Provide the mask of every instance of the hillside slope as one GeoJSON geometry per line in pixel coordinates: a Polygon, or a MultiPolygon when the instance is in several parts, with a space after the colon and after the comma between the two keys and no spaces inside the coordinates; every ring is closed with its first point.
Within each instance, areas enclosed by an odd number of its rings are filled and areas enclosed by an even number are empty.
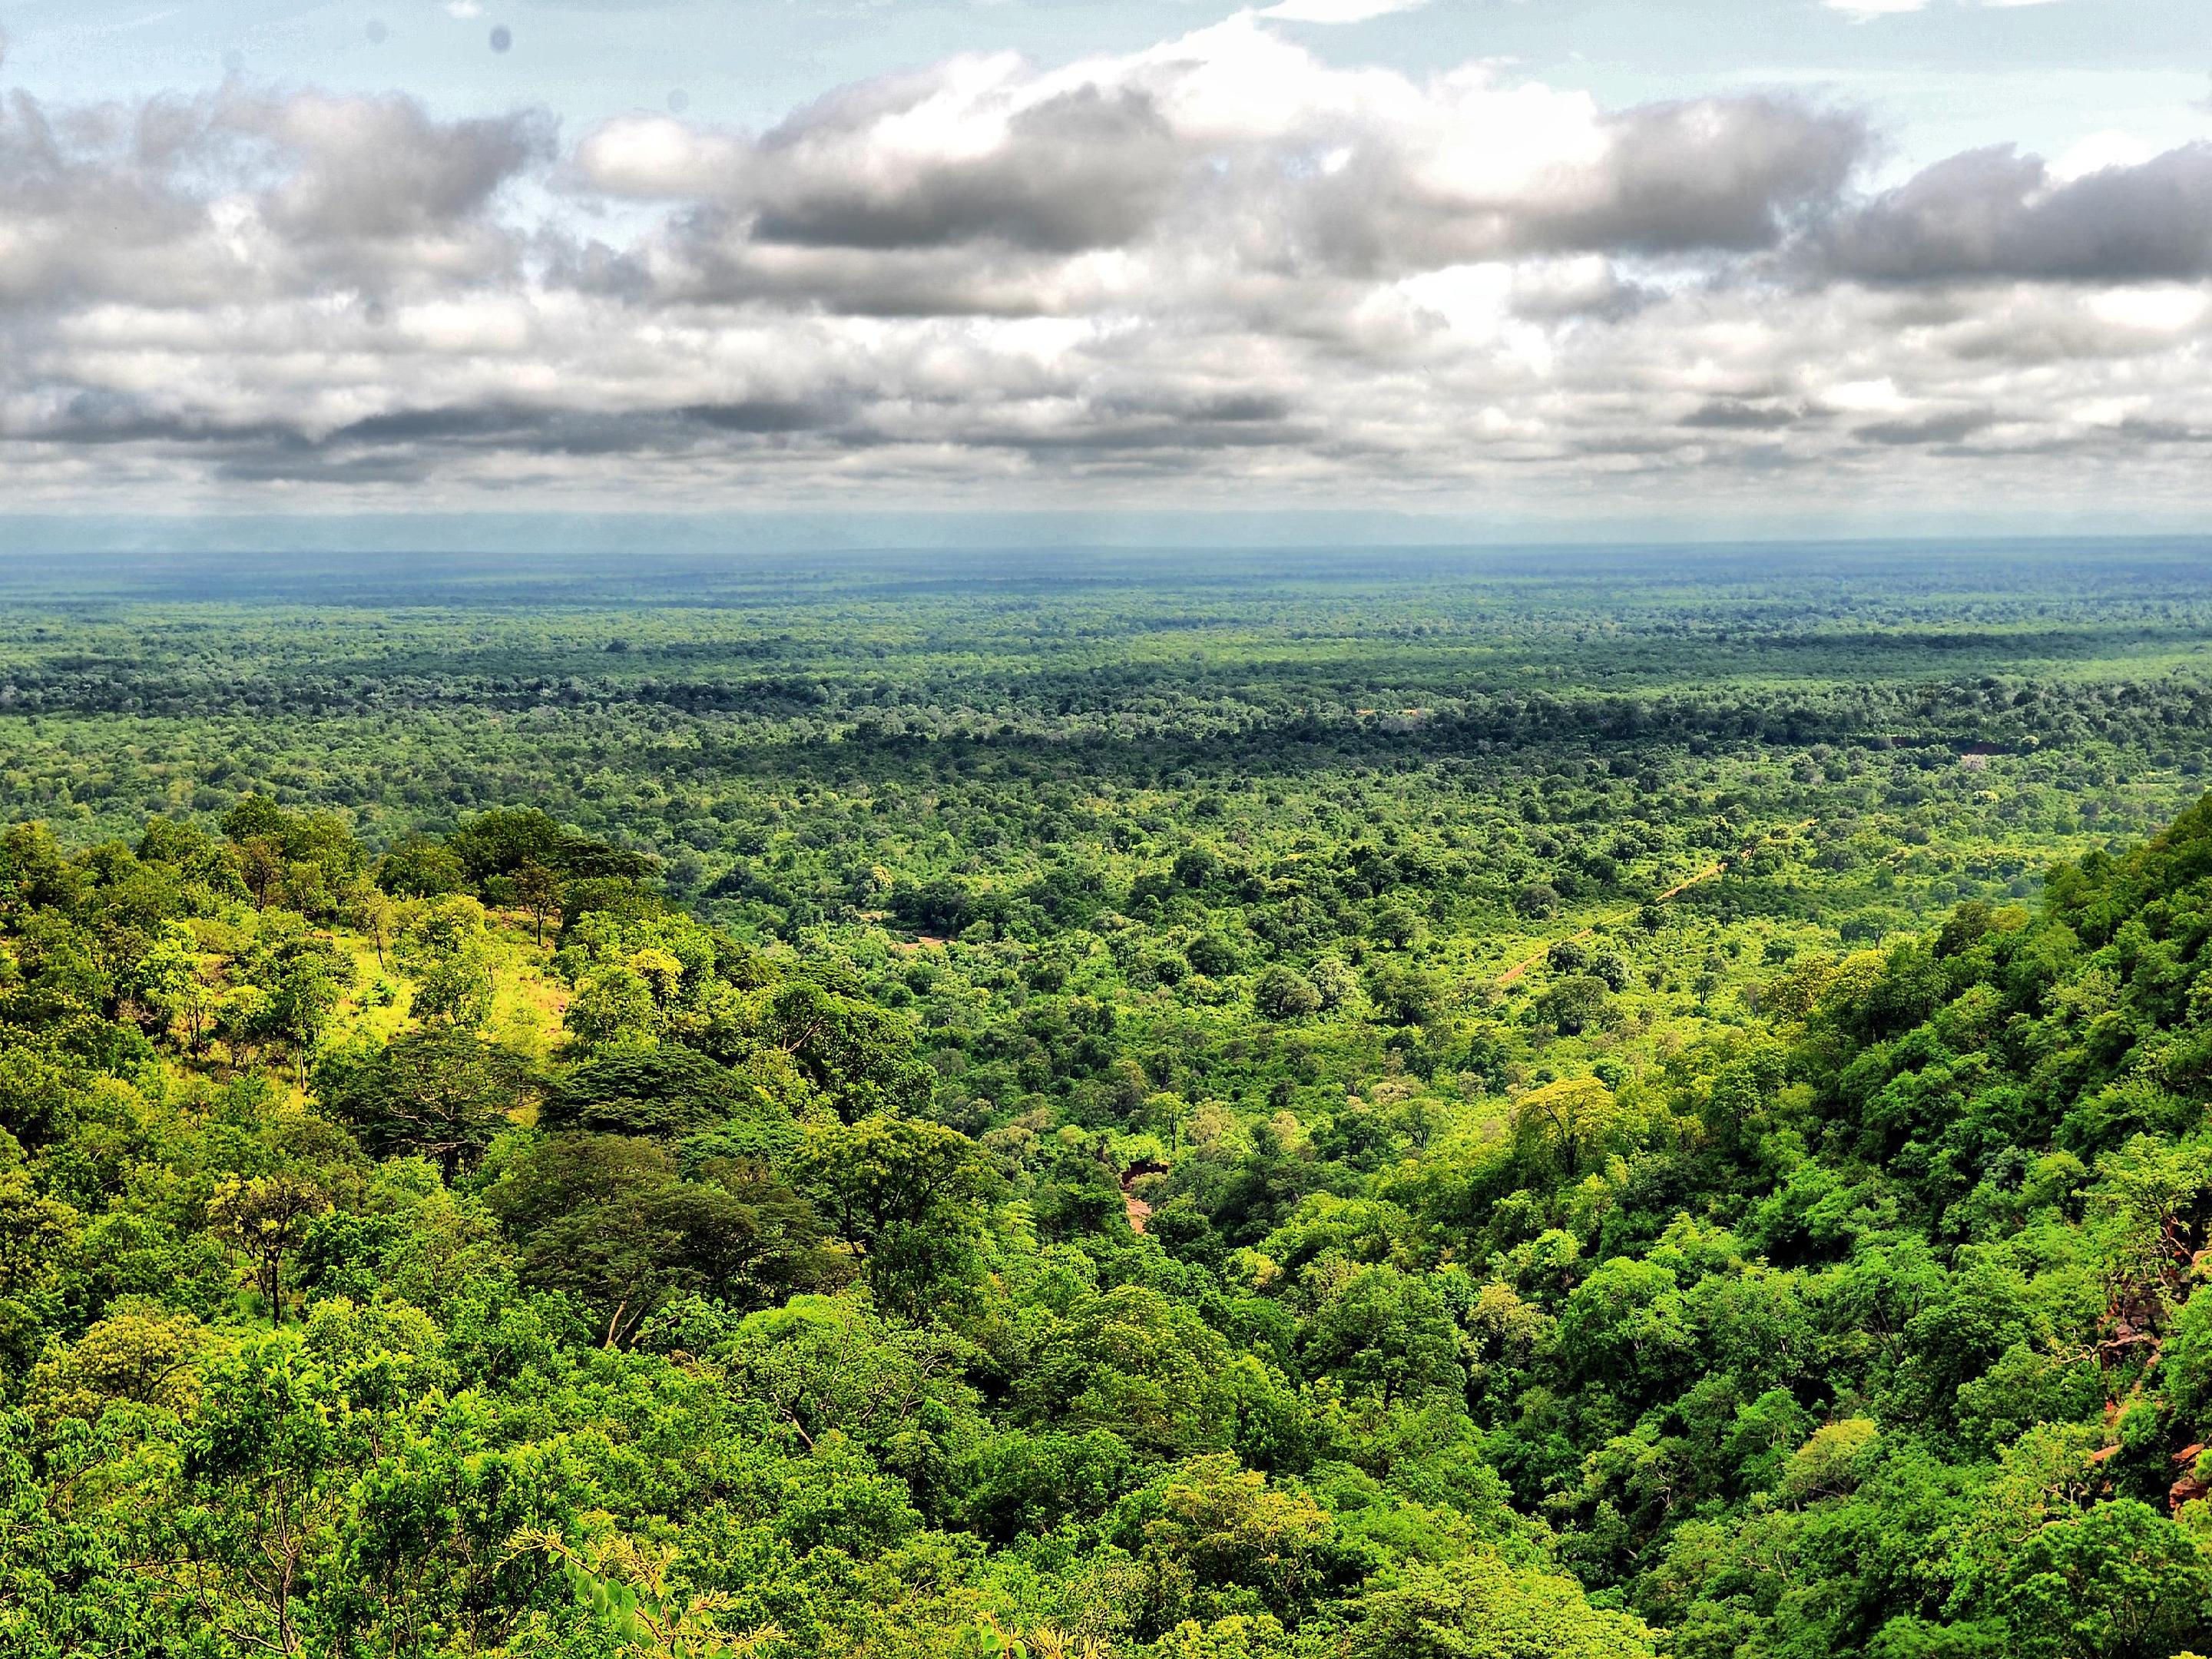
{"type": "Polygon", "coordinates": [[[1097,1099],[1103,1124],[948,1105],[921,1030],[833,952],[748,946],[666,903],[648,863],[528,812],[489,813],[374,859],[337,821],[247,800],[215,837],[171,822],[76,854],[22,827],[0,836],[0,1632],[9,1653],[1028,1656],[1782,1659],[2160,1659],[2212,1643],[2212,1298],[2194,1295],[2212,1261],[2212,800],[2138,848],[2057,869],[2035,908],[1961,904],[1936,932],[1883,950],[1770,963],[1752,1023],[1558,1076],[1468,1075],[1451,1097],[1385,1067],[1328,1114],[1148,1093],[1103,1000],[1038,997],[1127,1089],[1097,1099]]]}

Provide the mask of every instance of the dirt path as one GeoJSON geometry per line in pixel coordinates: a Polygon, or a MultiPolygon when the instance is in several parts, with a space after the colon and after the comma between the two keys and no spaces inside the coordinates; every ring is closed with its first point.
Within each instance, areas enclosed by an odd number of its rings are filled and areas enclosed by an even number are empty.
{"type": "MultiPolygon", "coordinates": [[[[1638,905],[1584,927],[1562,939],[1552,941],[1504,971],[1494,982],[1502,988],[1511,983],[1544,960],[1556,943],[1581,940],[1592,937],[1600,926],[1622,921],[1634,915],[1643,907],[1638,905]]],[[[1707,866],[1644,902],[1665,902],[1692,887],[1725,872],[1732,860],[1723,860],[1707,866]]],[[[1766,832],[1747,843],[1736,858],[1747,857],[1776,832],[1766,832]]],[[[1808,819],[1794,827],[1794,833],[1802,833],[1819,821],[1808,819]]]]}
{"type": "Polygon", "coordinates": [[[1133,1232],[1142,1234],[1146,1230],[1146,1223],[1152,1212],[1152,1206],[1133,1192],[1134,1182],[1142,1176],[1165,1173],[1164,1166],[1152,1160],[1143,1159],[1120,1172],[1118,1181],[1123,1197],[1127,1222],[1133,1232]]]}

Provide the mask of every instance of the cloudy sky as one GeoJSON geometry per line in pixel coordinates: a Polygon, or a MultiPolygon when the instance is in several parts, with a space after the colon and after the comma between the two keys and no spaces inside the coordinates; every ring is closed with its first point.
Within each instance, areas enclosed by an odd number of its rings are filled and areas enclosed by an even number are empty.
{"type": "Polygon", "coordinates": [[[15,513],[918,510],[1386,511],[1572,528],[2200,527],[2212,505],[2212,4],[2197,0],[1292,0],[1243,12],[1190,0],[0,0],[0,491],[15,513]]]}

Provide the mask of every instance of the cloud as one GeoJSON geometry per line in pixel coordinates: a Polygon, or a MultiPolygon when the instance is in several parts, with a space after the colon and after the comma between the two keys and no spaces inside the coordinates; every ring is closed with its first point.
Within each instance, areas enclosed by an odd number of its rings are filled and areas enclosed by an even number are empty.
{"type": "Polygon", "coordinates": [[[2112,165],[2062,179],[2046,161],[2006,147],[1977,150],[1947,160],[1834,222],[1820,238],[1820,256],[1836,273],[1882,283],[1929,283],[1988,276],[2069,282],[2191,281],[2212,275],[2212,143],[2199,141],[2136,163],[2112,165]]]}
{"type": "Polygon", "coordinates": [[[1260,16],[1283,21],[1329,25],[1352,24],[1424,7],[1429,0],[1282,0],[1259,11],[1260,16]]]}
{"type": "Polygon", "coordinates": [[[586,136],[575,158],[584,184],[612,195],[694,201],[639,263],[668,294],[726,299],[809,288],[823,304],[856,309],[1056,309],[1121,278],[1226,263],[1265,280],[1279,274],[1370,278],[1472,260],[1607,250],[1663,252],[1771,246],[1794,216],[1834,195],[1864,149],[1867,134],[1856,118],[1761,95],[1652,106],[1608,114],[1583,94],[1498,82],[1478,69],[1421,83],[1392,73],[1334,70],[1244,17],[1148,52],[1040,73],[1012,56],[957,59],[925,71],[841,90],[752,140],[659,118],[623,119],[586,136]],[[965,270],[969,301],[950,298],[965,270]]]}
{"type": "Polygon", "coordinates": [[[770,134],[752,155],[752,187],[738,191],[739,204],[750,211],[750,234],[761,242],[799,246],[890,250],[984,241],[1061,253],[1118,244],[1141,235],[1160,216],[1190,156],[1152,96],[1141,87],[1089,84],[1054,90],[1046,96],[1005,98],[994,84],[981,110],[931,87],[884,107],[866,99],[854,106],[826,106],[770,134]],[[940,132],[902,133],[900,129],[943,121],[940,132]]]}
{"type": "Polygon", "coordinates": [[[213,135],[238,134],[264,145],[283,176],[259,197],[258,210],[274,231],[296,247],[398,248],[395,261],[413,267],[474,255],[455,243],[493,230],[486,213],[495,193],[526,168],[551,158],[555,130],[549,118],[527,112],[504,118],[436,123],[410,99],[295,95],[282,98],[228,98],[210,112],[213,135]]]}
{"type": "MultiPolygon", "coordinates": [[[[1823,0],[1828,9],[1849,14],[1854,20],[1863,21],[1882,16],[1911,14],[1928,9],[1932,0],[1823,0]]],[[[1987,9],[2017,9],[2054,3],[2056,0],[1954,0],[1958,4],[1987,9]]]]}
{"type": "Polygon", "coordinates": [[[1856,182],[1875,140],[1853,112],[1765,93],[1607,109],[1589,95],[1475,66],[1427,78],[1326,61],[1249,15],[1142,50],[1043,68],[1004,54],[963,58],[836,90],[756,133],[653,115],[605,122],[566,146],[542,113],[446,121],[410,99],[246,89],[76,109],[15,97],[0,109],[0,474],[13,503],[296,497],[320,503],[906,501],[1598,502],[1622,513],[1668,500],[1867,503],[1972,483],[2022,501],[2091,479],[2135,501],[2203,499],[2203,434],[2212,431],[2212,163],[2203,145],[2154,154],[2107,135],[2053,163],[2005,149],[1969,153],[1871,194],[1856,182]]]}
{"type": "Polygon", "coordinates": [[[512,271],[522,237],[493,215],[501,187],[551,155],[553,125],[538,115],[439,124],[404,97],[255,96],[225,91],[203,99],[52,112],[19,93],[0,110],[0,299],[24,307],[124,302],[173,307],[221,304],[328,283],[441,285],[512,271]]]}

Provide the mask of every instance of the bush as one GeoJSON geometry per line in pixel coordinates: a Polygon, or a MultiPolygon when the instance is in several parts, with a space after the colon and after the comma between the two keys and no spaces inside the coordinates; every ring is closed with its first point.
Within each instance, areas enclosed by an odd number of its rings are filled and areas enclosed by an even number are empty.
{"type": "Polygon", "coordinates": [[[1553,885],[1540,882],[1524,884],[1516,895],[1514,903],[1516,913],[1524,918],[1533,920],[1546,918],[1557,914],[1560,902],[1559,893],[1553,885]]]}
{"type": "Polygon", "coordinates": [[[1321,993],[1311,982],[1293,970],[1279,965],[1267,969],[1254,988],[1254,1006],[1262,1015],[1273,1019],[1294,1019],[1315,1013],[1323,1006],[1321,993]]]}

